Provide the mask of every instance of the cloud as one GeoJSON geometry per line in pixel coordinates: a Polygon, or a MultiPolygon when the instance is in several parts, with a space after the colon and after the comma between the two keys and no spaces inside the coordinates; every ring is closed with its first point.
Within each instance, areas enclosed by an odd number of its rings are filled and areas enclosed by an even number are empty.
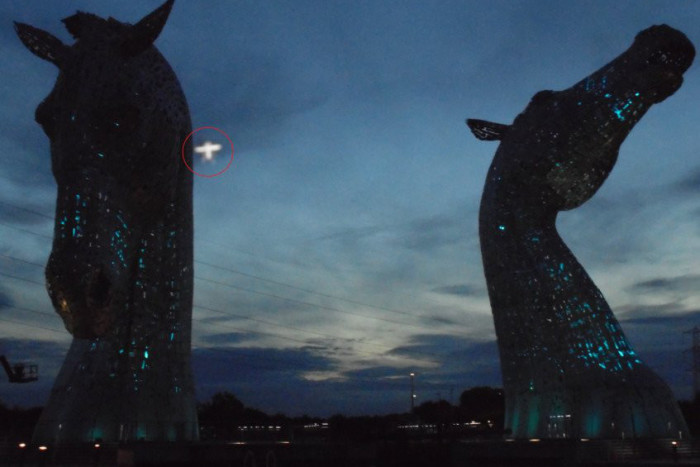
{"type": "Polygon", "coordinates": [[[693,171],[692,169],[689,174],[678,181],[675,186],[679,192],[683,193],[696,193],[700,192],[700,167],[696,167],[693,171]]]}
{"type": "Polygon", "coordinates": [[[10,296],[6,293],[4,291],[0,290],[0,309],[5,308],[9,308],[13,306],[14,306],[14,302],[10,296]]]}
{"type": "Polygon", "coordinates": [[[286,375],[295,375],[300,378],[303,372],[329,370],[334,369],[334,364],[330,359],[318,355],[310,349],[284,349],[247,347],[241,348],[193,348],[193,363],[199,376],[198,380],[207,385],[211,376],[218,380],[227,380],[227,372],[222,373],[222,369],[229,369],[228,376],[237,379],[241,377],[255,377],[267,372],[277,373],[281,379],[286,375]]]}
{"type": "Polygon", "coordinates": [[[482,287],[477,287],[473,285],[467,284],[457,284],[453,285],[439,287],[432,289],[432,292],[451,295],[480,297],[486,295],[486,290],[482,287]]]}
{"type": "Polygon", "coordinates": [[[227,332],[229,333],[208,334],[199,340],[202,341],[209,345],[216,345],[220,344],[229,345],[235,344],[249,339],[250,338],[248,333],[236,332],[227,332]]]}
{"type": "Polygon", "coordinates": [[[650,304],[632,303],[620,306],[615,310],[615,314],[618,318],[620,322],[625,322],[629,320],[652,317],[675,315],[683,312],[685,309],[682,304],[674,301],[660,304],[650,304]]]}
{"type": "Polygon", "coordinates": [[[406,345],[395,347],[388,353],[393,355],[416,358],[430,356],[438,358],[443,358],[454,353],[469,352],[480,349],[473,339],[452,334],[417,334],[409,337],[409,341],[406,345]]]}
{"type": "Polygon", "coordinates": [[[462,230],[463,224],[460,220],[461,217],[451,214],[436,215],[412,221],[404,230],[400,235],[403,246],[409,249],[418,250],[424,252],[433,250],[440,247],[457,243],[466,237],[466,233],[462,230]]]}
{"type": "Polygon", "coordinates": [[[642,325],[646,327],[651,326],[663,326],[672,329],[687,330],[700,323],[700,310],[696,310],[673,315],[666,313],[665,306],[659,307],[648,307],[650,310],[656,308],[657,312],[652,315],[651,314],[644,316],[627,318],[620,321],[626,325],[642,325]]]}
{"type": "Polygon", "coordinates": [[[194,348],[192,354],[193,369],[197,386],[197,400],[204,401],[216,392],[229,391],[233,393],[246,405],[271,413],[284,412],[290,415],[300,415],[304,413],[333,413],[336,397],[329,401],[329,395],[325,390],[332,384],[310,381],[304,378],[305,372],[333,371],[336,365],[329,359],[319,355],[312,349],[282,349],[246,347],[242,348],[214,349],[194,348]]]}
{"type": "Polygon", "coordinates": [[[630,291],[638,293],[651,294],[668,293],[688,295],[697,293],[700,288],[700,275],[689,274],[687,275],[672,277],[660,277],[635,283],[629,287],[630,291]]]}

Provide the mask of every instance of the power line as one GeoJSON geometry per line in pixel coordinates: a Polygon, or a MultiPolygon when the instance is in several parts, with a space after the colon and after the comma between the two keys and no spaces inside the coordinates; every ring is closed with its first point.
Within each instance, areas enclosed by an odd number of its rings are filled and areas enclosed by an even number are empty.
{"type": "Polygon", "coordinates": [[[397,321],[379,317],[347,311],[332,307],[294,299],[252,289],[242,287],[206,278],[195,276],[195,280],[199,280],[219,285],[236,290],[240,290],[251,293],[290,302],[345,314],[394,324],[413,327],[423,330],[426,328],[415,324],[397,321]]]}
{"type": "MultiPolygon", "coordinates": [[[[269,326],[273,326],[295,331],[316,335],[327,339],[350,340],[339,336],[302,329],[252,317],[228,312],[222,310],[195,304],[192,308],[218,313],[229,317],[247,320],[261,323],[269,326]]],[[[43,286],[44,284],[37,281],[0,272],[2,276],[43,286]]],[[[0,253],[0,256],[15,260],[24,262],[31,265],[42,267],[39,264],[23,260],[7,255],[0,253]]],[[[250,332],[278,337],[283,337],[277,334],[265,333],[256,331],[246,330],[237,328],[235,329],[244,332],[250,332]]],[[[13,306],[13,308],[40,314],[49,315],[49,314],[17,306],[13,306]]],[[[387,351],[392,349],[379,346],[375,344],[365,343],[365,345],[370,345],[387,351]]],[[[193,318],[193,321],[203,323],[203,318],[193,318]]],[[[308,342],[290,338],[290,339],[303,344],[308,344],[308,342]]]]}
{"type": "MultiPolygon", "coordinates": [[[[242,315],[238,315],[221,310],[205,306],[195,304],[193,308],[219,313],[230,317],[248,320],[291,330],[320,336],[327,339],[347,341],[352,341],[350,339],[319,332],[301,329],[272,322],[242,315]]],[[[236,327],[226,323],[218,323],[214,326],[222,326],[240,332],[248,334],[253,334],[287,340],[306,345],[310,345],[309,341],[279,334],[236,327]]],[[[38,285],[44,286],[44,284],[34,280],[0,272],[1,276],[38,285]]],[[[371,356],[381,356],[387,358],[398,358],[385,353],[373,353],[354,350],[355,354],[371,356]]],[[[48,316],[55,316],[51,314],[17,306],[12,306],[12,308],[40,314],[48,316]]],[[[364,342],[363,345],[369,345],[376,348],[380,348],[385,352],[390,351],[392,349],[375,344],[364,342]]],[[[200,325],[215,325],[205,322],[203,318],[192,317],[193,321],[200,325]]],[[[0,254],[2,256],[14,260],[18,260],[36,266],[42,266],[34,263],[16,258],[9,255],[0,254]]],[[[425,356],[432,362],[439,363],[431,358],[440,358],[437,354],[421,353],[425,356]]]]}
{"type": "MultiPolygon", "coordinates": [[[[444,320],[434,317],[421,316],[416,314],[377,306],[353,300],[318,292],[273,280],[261,278],[261,277],[213,264],[195,260],[195,264],[200,264],[250,277],[258,280],[283,286],[313,294],[349,303],[412,317],[418,319],[422,319],[439,322],[445,324],[444,320]]],[[[304,305],[311,306],[337,312],[380,321],[423,329],[424,327],[416,324],[382,318],[375,316],[351,312],[332,307],[294,299],[252,289],[234,285],[198,276],[194,276],[195,279],[211,283],[238,290],[304,305]]],[[[0,222],[1,225],[52,240],[51,236],[45,235],[0,222]]],[[[30,264],[37,264],[16,258],[12,258],[19,261],[23,261],[30,264]]]]}
{"type": "MultiPolygon", "coordinates": [[[[194,264],[199,264],[221,270],[251,278],[259,281],[277,285],[336,300],[405,316],[445,324],[443,319],[436,317],[419,315],[419,313],[413,313],[375,305],[360,301],[341,297],[301,287],[280,281],[265,278],[235,269],[199,260],[194,260],[194,264]]],[[[267,293],[215,281],[197,276],[195,278],[201,280],[257,294],[265,295],[267,293]]],[[[359,314],[355,315],[360,317],[385,321],[390,323],[418,327],[418,325],[402,322],[383,319],[377,317],[359,314]]],[[[10,206],[14,208],[23,210],[42,217],[53,219],[53,217],[8,203],[0,201],[0,203],[10,206]]],[[[306,302],[297,302],[302,304],[329,309],[330,311],[344,312],[333,308],[306,302]]],[[[10,225],[6,224],[2,224],[8,227],[27,232],[47,238],[51,237],[33,232],[10,225]]],[[[292,299],[270,294],[271,297],[284,300],[294,301],[296,300],[292,299]]],[[[207,243],[216,244],[207,240],[207,243]]],[[[256,255],[249,254],[252,256],[257,257],[256,255]]]]}
{"type": "Polygon", "coordinates": [[[39,285],[45,288],[45,284],[34,280],[8,274],[1,272],[0,271],[0,276],[2,276],[34,284],[39,285]]]}
{"type": "MultiPolygon", "coordinates": [[[[194,279],[223,286],[229,288],[276,299],[289,302],[336,312],[353,316],[395,324],[403,326],[408,326],[424,330],[424,327],[419,325],[375,316],[342,310],[338,308],[290,298],[270,293],[244,287],[238,286],[215,280],[194,275],[194,279]]],[[[20,261],[37,266],[44,267],[42,265],[0,253],[0,256],[6,257],[15,260],[20,261]]],[[[422,317],[410,314],[408,315],[418,319],[431,319],[427,317],[422,317]]],[[[334,297],[319,293],[319,295],[324,295],[331,298],[334,297]]],[[[437,317],[432,319],[440,321],[437,317]]],[[[37,282],[40,285],[45,285],[37,282]]]]}
{"type": "Polygon", "coordinates": [[[20,321],[11,319],[10,318],[0,317],[0,320],[3,321],[9,322],[23,326],[41,329],[58,333],[65,335],[66,330],[59,330],[54,328],[50,328],[42,326],[35,324],[28,324],[25,322],[20,321]]]}
{"type": "Polygon", "coordinates": [[[336,296],[304,288],[278,281],[264,278],[227,267],[217,265],[206,262],[200,260],[196,260],[195,263],[237,274],[264,282],[282,286],[320,296],[353,304],[375,309],[422,319],[439,321],[444,324],[445,323],[438,318],[421,316],[417,314],[374,305],[359,301],[336,296]]]}
{"type": "MultiPolygon", "coordinates": [[[[309,302],[302,301],[242,287],[237,286],[210,279],[195,276],[195,280],[199,280],[212,283],[230,288],[285,301],[328,310],[351,315],[368,319],[373,319],[403,326],[411,326],[423,329],[422,327],[409,323],[401,322],[378,317],[361,314],[309,302]]],[[[16,276],[0,272],[0,275],[35,284],[45,287],[44,283],[30,279],[16,276]]],[[[38,267],[43,267],[43,265],[4,254],[0,253],[0,256],[13,260],[18,261],[38,267]]],[[[205,309],[206,307],[195,305],[196,307],[205,309]]],[[[247,316],[246,319],[256,320],[247,316]]],[[[229,313],[218,310],[222,313],[227,314],[229,313]]]]}
{"type": "Polygon", "coordinates": [[[39,233],[26,229],[8,224],[4,222],[0,221],[0,225],[19,231],[30,234],[49,239],[49,240],[53,240],[53,237],[51,236],[39,233]]]}
{"type": "Polygon", "coordinates": [[[43,213],[36,211],[23,207],[12,204],[5,201],[0,200],[0,204],[1,204],[12,207],[12,208],[23,211],[39,216],[53,221],[54,220],[54,216],[53,216],[43,213]]]}
{"type": "MultiPolygon", "coordinates": [[[[318,332],[277,323],[252,317],[225,312],[225,311],[199,305],[194,305],[194,308],[197,309],[209,311],[222,314],[226,316],[248,320],[271,326],[279,327],[285,329],[315,335],[326,339],[339,340],[348,342],[352,342],[353,339],[318,332]]],[[[364,342],[363,345],[368,345],[386,352],[392,350],[391,348],[368,342],[364,342]]],[[[308,345],[307,341],[302,342],[308,345]]],[[[202,322],[201,318],[198,322],[202,322]]]]}

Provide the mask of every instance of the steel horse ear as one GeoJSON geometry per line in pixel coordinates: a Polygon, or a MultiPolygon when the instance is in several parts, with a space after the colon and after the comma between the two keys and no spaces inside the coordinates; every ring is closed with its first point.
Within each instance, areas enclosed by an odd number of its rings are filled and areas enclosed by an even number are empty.
{"type": "MultiPolygon", "coordinates": [[[[36,110],[36,119],[51,141],[52,170],[58,186],[53,246],[46,270],[47,288],[55,309],[74,338],[34,434],[34,442],[62,442],[150,440],[197,440],[198,430],[190,356],[192,297],[192,174],[181,161],[180,145],[191,131],[188,105],[174,72],[153,45],[168,19],[174,0],[170,0],[134,25],[81,12],[62,20],[76,42],[69,47],[49,33],[25,24],[15,24],[18,37],[33,54],[58,66],[60,74],[52,91],[36,110]]],[[[186,151],[191,158],[191,145],[186,151]]]]}
{"type": "Polygon", "coordinates": [[[633,351],[605,299],[555,230],[557,212],[581,206],[600,188],[616,162],[620,145],[650,106],[672,95],[683,84],[683,74],[694,60],[694,47],[682,33],[662,24],[640,32],[630,48],[613,61],[565,91],[540,91],[510,126],[478,120],[467,120],[477,139],[501,141],[487,176],[480,208],[479,228],[483,262],[498,340],[506,401],[505,426],[515,438],[619,438],[625,436],[671,438],[689,433],[671,390],[633,351]]]}

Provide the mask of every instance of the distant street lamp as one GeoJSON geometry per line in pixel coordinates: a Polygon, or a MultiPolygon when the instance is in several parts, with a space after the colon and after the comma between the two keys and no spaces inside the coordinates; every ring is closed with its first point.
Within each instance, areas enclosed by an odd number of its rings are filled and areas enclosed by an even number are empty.
{"type": "Polygon", "coordinates": [[[415,374],[416,373],[412,372],[410,374],[410,386],[411,384],[410,393],[410,410],[413,415],[414,412],[416,395],[415,394],[415,386],[414,382],[415,374]]]}

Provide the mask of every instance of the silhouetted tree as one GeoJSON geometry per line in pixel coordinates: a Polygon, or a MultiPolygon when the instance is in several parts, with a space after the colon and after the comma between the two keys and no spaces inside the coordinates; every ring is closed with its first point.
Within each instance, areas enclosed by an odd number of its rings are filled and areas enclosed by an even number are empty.
{"type": "Polygon", "coordinates": [[[692,401],[678,401],[682,412],[692,436],[696,437],[700,435],[700,394],[692,401]]]}
{"type": "Polygon", "coordinates": [[[473,420],[478,421],[483,423],[491,420],[499,430],[503,426],[504,414],[505,410],[504,405],[504,395],[502,389],[487,387],[474,387],[463,392],[460,397],[460,418],[468,421],[473,420]]]}
{"type": "Polygon", "coordinates": [[[42,407],[34,407],[25,409],[18,407],[9,408],[0,401],[0,439],[5,439],[13,442],[18,441],[26,441],[30,440],[36,423],[42,411],[42,407]]]}
{"type": "Polygon", "coordinates": [[[199,420],[203,438],[226,439],[235,439],[237,425],[244,422],[245,405],[230,392],[220,392],[213,395],[210,401],[199,404],[198,410],[199,420]]]}
{"type": "Polygon", "coordinates": [[[427,401],[415,408],[415,414],[419,416],[420,420],[425,423],[440,424],[449,423],[454,418],[454,407],[448,402],[442,399],[438,401],[427,401]]]}

